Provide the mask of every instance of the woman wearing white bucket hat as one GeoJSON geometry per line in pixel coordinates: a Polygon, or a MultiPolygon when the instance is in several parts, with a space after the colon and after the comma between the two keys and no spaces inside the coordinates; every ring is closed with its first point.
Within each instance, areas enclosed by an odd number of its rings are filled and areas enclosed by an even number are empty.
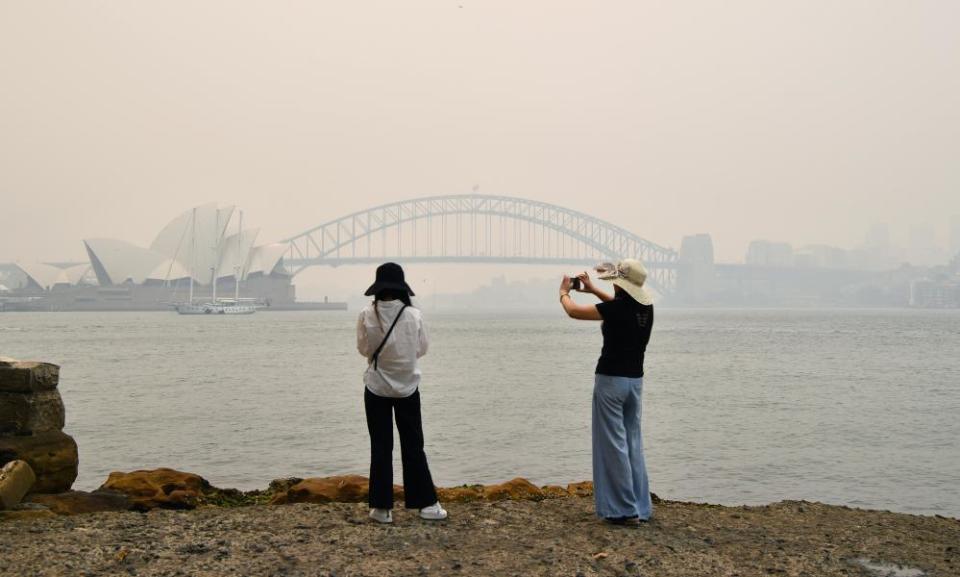
{"type": "Polygon", "coordinates": [[[652,505],[643,451],[641,428],[641,402],[644,354],[649,341],[654,318],[653,299],[645,285],[647,274],[642,262],[635,259],[625,259],[616,264],[605,263],[595,268],[599,279],[612,281],[615,295],[610,295],[594,286],[587,272],[579,274],[576,281],[565,275],[560,286],[560,301],[566,313],[573,319],[602,321],[603,347],[596,367],[593,397],[592,432],[594,491],[597,515],[613,524],[636,524],[649,519],[652,514],[652,505]],[[601,302],[595,305],[576,304],[570,296],[570,290],[595,294],[601,302]]]}
{"type": "Polygon", "coordinates": [[[392,523],[393,493],[393,467],[394,415],[401,447],[405,507],[418,510],[421,518],[429,520],[445,520],[449,514],[439,503],[425,453],[419,386],[421,378],[417,360],[427,352],[428,340],[420,310],[412,306],[411,297],[415,294],[405,280],[404,271],[399,264],[388,262],[377,267],[375,281],[364,294],[375,300],[361,311],[357,327],[357,349],[369,361],[364,376],[364,406],[371,446],[371,459],[368,502],[370,507],[370,518],[381,523],[392,523]]]}

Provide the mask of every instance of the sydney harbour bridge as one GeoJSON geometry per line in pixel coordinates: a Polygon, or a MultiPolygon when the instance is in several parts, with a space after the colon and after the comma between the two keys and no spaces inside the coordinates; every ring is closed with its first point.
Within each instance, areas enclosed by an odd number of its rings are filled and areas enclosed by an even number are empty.
{"type": "Polygon", "coordinates": [[[404,263],[505,263],[539,265],[563,264],[583,267],[627,257],[640,258],[648,268],[650,286],[663,294],[675,292],[677,282],[678,253],[613,224],[581,212],[548,203],[507,196],[466,194],[417,198],[377,206],[329,221],[283,241],[288,247],[283,261],[294,275],[309,267],[377,263],[389,260],[404,263]]]}

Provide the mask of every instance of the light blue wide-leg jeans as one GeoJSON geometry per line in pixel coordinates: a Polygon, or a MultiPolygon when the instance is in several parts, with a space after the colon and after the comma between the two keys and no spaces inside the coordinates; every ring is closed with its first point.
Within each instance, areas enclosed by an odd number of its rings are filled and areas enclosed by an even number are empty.
{"type": "Polygon", "coordinates": [[[597,515],[604,518],[637,516],[644,520],[650,518],[653,510],[644,458],[641,429],[641,414],[642,378],[620,377],[596,374],[593,399],[592,434],[594,492],[597,515]]]}

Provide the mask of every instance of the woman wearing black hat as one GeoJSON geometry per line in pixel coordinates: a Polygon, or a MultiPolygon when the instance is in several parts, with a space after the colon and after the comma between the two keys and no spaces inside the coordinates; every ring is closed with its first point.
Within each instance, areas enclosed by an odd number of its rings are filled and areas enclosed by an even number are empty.
{"type": "Polygon", "coordinates": [[[392,452],[393,448],[393,417],[395,413],[401,446],[405,507],[418,510],[421,518],[432,520],[446,519],[447,514],[438,501],[425,453],[420,407],[419,385],[421,374],[416,360],[427,352],[428,342],[420,311],[412,306],[409,298],[415,294],[405,281],[402,268],[396,263],[385,263],[376,269],[376,280],[364,293],[375,300],[361,311],[358,322],[358,351],[369,360],[364,376],[365,390],[364,402],[368,429],[371,441],[371,457],[369,503],[371,518],[382,523],[392,523],[393,491],[392,452]]]}

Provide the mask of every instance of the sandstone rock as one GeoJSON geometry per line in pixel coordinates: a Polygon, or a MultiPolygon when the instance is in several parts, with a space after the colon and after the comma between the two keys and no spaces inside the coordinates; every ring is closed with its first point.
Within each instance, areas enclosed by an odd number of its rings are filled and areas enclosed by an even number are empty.
{"type": "Polygon", "coordinates": [[[32,490],[38,493],[57,493],[68,491],[77,477],[78,461],[78,451],[76,443],[72,437],[60,431],[50,431],[29,436],[0,437],[0,466],[12,460],[22,460],[28,462],[36,477],[36,481],[32,490]]]}
{"type": "Polygon", "coordinates": [[[275,494],[275,491],[269,490],[260,490],[244,491],[233,488],[219,488],[211,486],[209,489],[204,489],[197,503],[198,507],[210,506],[217,507],[238,507],[254,505],[263,505],[268,504],[275,494]]]}
{"type": "Polygon", "coordinates": [[[93,492],[73,491],[56,494],[36,494],[28,496],[28,502],[42,505],[57,515],[72,515],[99,512],[131,510],[133,503],[126,494],[109,490],[97,490],[93,492]]]}
{"type": "MultiPolygon", "coordinates": [[[[368,478],[362,476],[349,475],[319,478],[275,480],[270,486],[274,491],[270,504],[302,503],[363,502],[367,499],[369,488],[368,478]]],[[[593,487],[591,482],[574,483],[566,487],[553,485],[540,488],[523,478],[516,478],[505,483],[487,486],[479,485],[466,485],[455,487],[437,487],[438,499],[442,502],[468,502],[482,500],[496,501],[501,500],[542,500],[548,498],[559,498],[571,496],[591,496],[593,487]]],[[[401,501],[403,497],[403,487],[394,485],[394,501],[401,501]]]]}
{"type": "Polygon", "coordinates": [[[127,473],[123,472],[112,472],[99,490],[110,490],[125,494],[129,497],[133,509],[144,511],[156,508],[191,509],[196,507],[202,492],[210,488],[209,483],[200,476],[167,468],[160,468],[152,470],[139,470],[127,473]]]}
{"type": "Polygon", "coordinates": [[[471,486],[465,486],[446,488],[437,488],[438,498],[441,502],[467,502],[481,500],[484,498],[484,487],[481,485],[475,485],[471,486]]]}
{"type": "Polygon", "coordinates": [[[46,509],[25,509],[21,510],[0,511],[0,522],[7,521],[17,521],[39,519],[56,517],[57,515],[51,511],[46,509]]]}
{"type": "Polygon", "coordinates": [[[311,478],[305,479],[291,486],[287,491],[278,493],[270,504],[296,503],[361,502],[367,498],[369,487],[368,478],[355,475],[353,475],[320,478],[311,478]]]}
{"type": "Polygon", "coordinates": [[[31,393],[20,393],[0,392],[0,435],[24,435],[52,431],[59,431],[63,429],[65,418],[65,409],[59,392],[54,390],[31,393]]]}
{"type": "Polygon", "coordinates": [[[285,492],[295,485],[303,481],[303,478],[295,477],[289,477],[287,478],[274,479],[269,483],[268,490],[274,494],[278,493],[285,492]]]}
{"type": "MultiPolygon", "coordinates": [[[[271,482],[269,490],[263,493],[264,498],[271,495],[270,504],[300,503],[363,502],[368,498],[369,484],[367,477],[355,475],[329,477],[301,479],[297,478],[279,479],[271,482]]],[[[505,483],[487,486],[481,485],[466,485],[454,487],[437,487],[438,499],[442,502],[468,502],[482,500],[496,501],[501,500],[532,500],[537,501],[549,498],[562,498],[572,496],[591,496],[593,492],[593,483],[588,481],[570,484],[566,487],[555,485],[548,485],[540,488],[523,478],[516,478],[505,483]]],[[[403,490],[401,486],[394,485],[394,499],[398,502],[403,500],[403,490]]]]}
{"type": "Polygon", "coordinates": [[[519,477],[501,484],[486,486],[484,489],[484,497],[491,501],[508,499],[513,500],[539,500],[543,499],[544,495],[542,490],[525,479],[519,477]]]}
{"type": "MultiPolygon", "coordinates": [[[[366,502],[369,491],[369,482],[366,477],[355,475],[347,475],[317,478],[308,478],[292,485],[285,491],[278,492],[269,503],[273,504],[300,503],[357,502],[366,502]]],[[[402,501],[403,497],[402,486],[393,485],[394,501],[402,501]]]]}
{"type": "Polygon", "coordinates": [[[33,470],[24,460],[14,460],[0,468],[0,509],[9,509],[20,503],[23,498],[33,486],[36,479],[33,470]]]}
{"type": "Polygon", "coordinates": [[[29,501],[30,495],[28,495],[27,500],[19,504],[12,508],[12,510],[49,510],[48,506],[37,503],[33,503],[29,501]]]}
{"type": "Polygon", "coordinates": [[[54,390],[57,386],[59,377],[59,366],[48,363],[28,361],[20,361],[4,357],[0,361],[0,392],[29,393],[33,392],[54,390]]]}
{"type": "Polygon", "coordinates": [[[544,498],[559,498],[571,496],[567,488],[557,485],[546,485],[541,488],[544,498]]]}
{"type": "Polygon", "coordinates": [[[567,489],[569,494],[573,496],[583,497],[592,496],[594,492],[593,484],[592,481],[585,481],[581,482],[568,484],[567,489]]]}

